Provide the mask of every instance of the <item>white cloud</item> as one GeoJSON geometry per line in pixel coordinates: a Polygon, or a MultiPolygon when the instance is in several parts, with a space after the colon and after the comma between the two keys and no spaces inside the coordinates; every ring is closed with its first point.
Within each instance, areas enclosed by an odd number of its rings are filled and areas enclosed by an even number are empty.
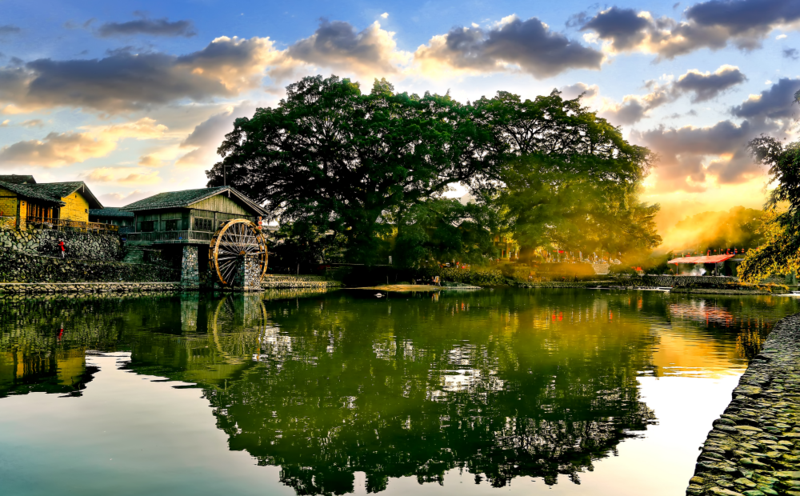
{"type": "Polygon", "coordinates": [[[387,12],[385,12],[380,15],[381,18],[386,19],[390,16],[389,15],[387,12]]]}

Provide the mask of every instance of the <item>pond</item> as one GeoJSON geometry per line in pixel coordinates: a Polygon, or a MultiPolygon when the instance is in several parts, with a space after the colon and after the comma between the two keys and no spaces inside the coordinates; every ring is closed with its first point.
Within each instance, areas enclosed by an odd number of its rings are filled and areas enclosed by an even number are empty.
{"type": "Polygon", "coordinates": [[[652,292],[497,289],[468,292],[393,294],[378,299],[372,292],[267,293],[259,295],[194,294],[126,297],[67,297],[0,299],[0,483],[6,495],[275,494],[450,494],[683,495],[711,422],[725,410],[738,379],[777,320],[799,311],[797,299],[773,296],[705,297],[652,292]]]}

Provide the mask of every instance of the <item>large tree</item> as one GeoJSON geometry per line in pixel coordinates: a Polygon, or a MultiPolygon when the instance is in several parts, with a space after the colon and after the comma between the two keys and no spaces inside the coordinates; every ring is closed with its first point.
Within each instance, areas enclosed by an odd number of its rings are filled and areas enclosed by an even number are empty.
{"type": "Polygon", "coordinates": [[[742,280],[749,282],[757,282],[773,275],[783,275],[800,272],[800,143],[783,144],[773,137],[761,136],[751,141],[748,146],[756,160],[769,168],[770,180],[777,185],[770,193],[765,206],[767,218],[762,228],[762,233],[766,238],[765,243],[756,249],[748,251],[739,269],[739,275],[742,280]]]}
{"type": "Polygon", "coordinates": [[[487,145],[493,137],[484,127],[477,126],[472,117],[473,108],[456,102],[448,96],[395,94],[391,85],[385,81],[376,81],[370,94],[362,93],[358,84],[334,76],[324,79],[318,76],[305,78],[287,88],[287,96],[274,108],[259,108],[252,118],[239,118],[218,150],[224,158],[207,173],[210,186],[221,184],[226,176],[227,182],[265,204],[271,215],[279,221],[314,225],[318,231],[332,230],[347,237],[349,258],[369,263],[375,261],[379,236],[387,233],[387,225],[381,217],[392,208],[406,208],[445,192],[450,184],[467,181],[480,176],[488,164],[487,145]]]}
{"type": "Polygon", "coordinates": [[[477,117],[487,123],[495,136],[496,153],[503,156],[502,167],[492,168],[499,187],[499,203],[504,206],[515,237],[522,247],[523,258],[539,247],[557,247],[585,251],[602,249],[613,252],[652,248],[662,241],[655,231],[654,217],[659,207],[638,202],[638,189],[649,168],[650,152],[645,148],[628,143],[622,136],[620,130],[581,105],[580,98],[565,101],[556,90],[549,95],[523,101],[518,96],[502,92],[492,99],[482,99],[474,103],[477,117]]]}

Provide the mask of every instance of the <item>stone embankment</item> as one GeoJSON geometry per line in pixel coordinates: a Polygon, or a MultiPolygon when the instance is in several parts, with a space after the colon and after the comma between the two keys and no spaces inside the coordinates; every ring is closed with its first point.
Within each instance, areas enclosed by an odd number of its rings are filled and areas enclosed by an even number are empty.
{"type": "Polygon", "coordinates": [[[181,291],[181,284],[176,282],[161,282],[139,283],[127,282],[97,283],[0,283],[0,294],[32,294],[55,293],[99,293],[160,292],[168,292],[181,291]]]}
{"type": "Polygon", "coordinates": [[[335,288],[343,285],[337,281],[327,280],[323,277],[306,275],[272,275],[268,274],[263,277],[261,284],[262,289],[300,288],[335,288]]]}
{"type": "Polygon", "coordinates": [[[764,344],[763,350],[751,363],[733,393],[733,400],[720,418],[715,421],[699,456],[694,475],[687,490],[687,496],[750,496],[775,495],[800,496],[800,314],[780,320],[764,344]]]}
{"type": "Polygon", "coordinates": [[[114,233],[91,233],[76,231],[67,231],[51,229],[30,229],[21,231],[14,229],[0,228],[0,249],[17,251],[32,255],[41,255],[60,256],[59,240],[64,240],[67,258],[101,261],[117,261],[123,256],[123,249],[118,235],[114,233]]]}
{"type": "Polygon", "coordinates": [[[143,282],[150,282],[179,281],[180,275],[178,270],[163,266],[128,264],[120,262],[62,259],[55,257],[40,256],[19,251],[0,249],[0,282],[15,283],[44,283],[91,282],[118,282],[122,281],[143,282]]]}

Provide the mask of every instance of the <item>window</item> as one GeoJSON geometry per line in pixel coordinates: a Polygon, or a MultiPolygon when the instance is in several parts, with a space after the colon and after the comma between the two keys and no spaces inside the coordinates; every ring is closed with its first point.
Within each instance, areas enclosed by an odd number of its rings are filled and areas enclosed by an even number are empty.
{"type": "Polygon", "coordinates": [[[211,219],[194,217],[194,230],[201,231],[212,231],[213,220],[211,219]]]}
{"type": "Polygon", "coordinates": [[[140,228],[141,232],[153,232],[155,229],[155,222],[153,221],[143,221],[141,222],[141,226],[140,228]]]}
{"type": "Polygon", "coordinates": [[[178,222],[180,222],[176,219],[172,220],[166,220],[165,226],[165,230],[168,231],[174,231],[178,230],[178,222]]]}

